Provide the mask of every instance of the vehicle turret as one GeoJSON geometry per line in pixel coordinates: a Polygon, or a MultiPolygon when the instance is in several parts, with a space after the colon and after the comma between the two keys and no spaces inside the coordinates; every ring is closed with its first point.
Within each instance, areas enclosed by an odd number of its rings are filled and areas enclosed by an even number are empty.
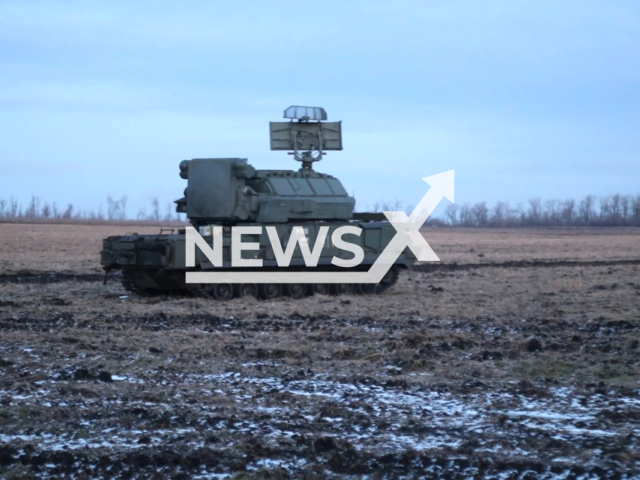
{"type": "Polygon", "coordinates": [[[351,220],[355,202],[354,198],[349,196],[339,180],[330,175],[307,170],[296,171],[284,170],[256,170],[243,159],[222,159],[197,159],[181,162],[180,166],[182,178],[186,178],[188,182],[184,197],[176,202],[178,212],[185,213],[194,226],[211,223],[235,224],[242,223],[283,223],[299,220],[312,221],[351,220]]]}
{"type": "Polygon", "coordinates": [[[289,118],[290,122],[270,122],[271,150],[290,150],[295,159],[303,163],[299,171],[285,170],[256,170],[243,158],[216,158],[185,160],[180,163],[180,177],[189,181],[183,197],[177,201],[177,212],[186,214],[194,226],[212,223],[232,224],[247,223],[284,223],[298,220],[317,221],[351,220],[355,204],[354,198],[349,196],[339,180],[330,175],[315,172],[312,168],[313,163],[321,160],[326,150],[342,150],[341,122],[326,122],[326,113],[323,108],[291,106],[285,112],[285,118],[289,118]]]}

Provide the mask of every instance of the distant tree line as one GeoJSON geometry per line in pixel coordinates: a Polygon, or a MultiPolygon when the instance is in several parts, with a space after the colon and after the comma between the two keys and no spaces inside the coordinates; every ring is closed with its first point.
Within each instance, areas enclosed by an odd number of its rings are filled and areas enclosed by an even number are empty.
{"type": "Polygon", "coordinates": [[[528,227],[541,226],[545,227],[558,226],[640,226],[640,195],[615,195],[597,197],[589,194],[580,201],[572,200],[543,200],[539,198],[530,199],[526,204],[518,203],[514,208],[507,202],[498,202],[491,206],[484,202],[479,202],[473,205],[467,204],[449,204],[445,212],[445,223],[452,226],[475,227],[528,227]]]}
{"type": "MultiPolygon", "coordinates": [[[[497,202],[491,207],[485,201],[472,204],[449,204],[445,211],[444,219],[430,218],[427,224],[469,227],[503,227],[598,226],[640,226],[640,195],[615,195],[598,197],[589,194],[580,201],[572,200],[544,200],[537,198],[529,200],[526,204],[520,203],[513,207],[507,202],[497,202]]],[[[106,208],[101,204],[98,210],[81,210],[70,204],[60,208],[55,202],[51,203],[42,200],[36,196],[31,196],[29,203],[24,205],[12,197],[8,200],[0,199],[0,219],[27,219],[121,221],[179,221],[184,220],[180,214],[176,213],[174,205],[169,201],[163,210],[157,197],[150,197],[150,209],[140,208],[135,217],[128,217],[127,208],[128,196],[123,196],[118,199],[107,196],[106,208]]],[[[404,210],[409,215],[413,209],[411,205],[404,207],[402,201],[396,199],[392,202],[376,202],[371,209],[376,212],[404,210]]]]}
{"type": "Polygon", "coordinates": [[[180,214],[176,213],[174,205],[170,202],[166,204],[164,211],[161,209],[159,200],[155,197],[150,198],[149,214],[145,208],[140,208],[135,218],[129,218],[126,211],[128,196],[123,196],[118,199],[108,196],[105,209],[102,203],[97,210],[84,210],[77,208],[71,203],[63,207],[58,206],[56,202],[50,203],[32,195],[28,204],[24,205],[11,196],[8,200],[0,199],[0,219],[22,219],[75,220],[122,221],[132,220],[153,221],[182,221],[180,214]]]}

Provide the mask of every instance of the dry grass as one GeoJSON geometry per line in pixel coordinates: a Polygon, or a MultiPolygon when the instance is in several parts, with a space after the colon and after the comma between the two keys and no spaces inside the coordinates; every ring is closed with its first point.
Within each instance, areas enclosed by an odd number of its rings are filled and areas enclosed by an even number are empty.
{"type": "MultiPolygon", "coordinates": [[[[571,260],[576,261],[630,259],[640,259],[640,229],[507,229],[503,230],[483,229],[448,229],[426,228],[423,234],[444,263],[489,263],[519,260],[571,260]]],[[[11,273],[24,270],[39,271],[72,271],[76,273],[96,273],[100,271],[99,258],[102,238],[132,232],[143,234],[157,234],[162,226],[152,226],[148,224],[112,225],[10,224],[0,224],[0,273],[11,273]]]]}
{"type": "Polygon", "coordinates": [[[640,258],[640,228],[592,228],[552,229],[548,228],[534,229],[474,229],[452,228],[427,228],[423,231],[426,238],[444,263],[486,263],[525,260],[562,260],[579,261],[636,259],[640,258]]]}
{"type": "Polygon", "coordinates": [[[99,262],[103,239],[112,235],[121,235],[129,232],[146,233],[158,233],[161,227],[145,225],[74,225],[52,224],[15,224],[1,223],[0,228],[0,273],[10,273],[27,270],[34,271],[72,271],[76,273],[96,273],[102,271],[99,262]]]}

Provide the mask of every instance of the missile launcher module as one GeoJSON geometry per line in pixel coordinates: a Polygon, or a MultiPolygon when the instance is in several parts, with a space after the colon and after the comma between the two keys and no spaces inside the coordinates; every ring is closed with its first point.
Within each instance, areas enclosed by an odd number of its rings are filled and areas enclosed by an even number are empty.
{"type": "Polygon", "coordinates": [[[142,295],[187,293],[209,296],[221,301],[242,295],[270,299],[284,294],[297,299],[314,294],[379,294],[396,283],[400,270],[411,266],[417,260],[409,248],[405,249],[379,283],[266,283],[262,282],[187,284],[185,272],[204,272],[247,271],[276,272],[289,271],[302,272],[310,270],[340,273],[346,271],[367,271],[397,232],[381,213],[354,213],[355,199],[350,196],[337,178],[314,170],[312,165],[321,160],[327,151],[342,150],[341,122],[328,122],[323,108],[294,106],[287,109],[284,116],[288,121],[270,123],[271,150],[287,150],[302,165],[299,170],[258,170],[242,158],[203,158],[183,161],[179,163],[180,177],[188,181],[183,198],[176,200],[176,211],[186,215],[191,224],[209,245],[215,244],[213,237],[215,231],[221,232],[222,263],[213,264],[202,249],[195,248],[195,261],[192,266],[187,266],[185,229],[163,230],[157,235],[132,234],[109,237],[102,242],[101,263],[105,271],[121,271],[123,285],[128,290],[142,295]],[[287,266],[280,266],[278,253],[286,249],[295,227],[303,228],[304,238],[298,238],[287,266]],[[255,233],[241,235],[244,248],[238,250],[232,246],[233,229],[240,227],[262,227],[244,230],[255,233]],[[358,227],[360,234],[347,233],[341,236],[342,242],[333,241],[335,231],[346,226],[358,227]],[[315,266],[308,266],[306,255],[310,251],[317,252],[315,266]],[[360,254],[358,265],[347,268],[339,265],[344,264],[360,254]],[[246,264],[253,260],[260,259],[260,267],[239,265],[238,258],[246,264]],[[323,237],[322,249],[316,249],[315,241],[323,237]],[[274,250],[274,240],[280,242],[274,250]]]}

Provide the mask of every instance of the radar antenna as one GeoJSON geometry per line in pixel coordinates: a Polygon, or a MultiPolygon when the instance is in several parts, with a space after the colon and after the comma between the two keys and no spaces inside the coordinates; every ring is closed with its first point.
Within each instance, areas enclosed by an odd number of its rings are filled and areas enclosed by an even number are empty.
{"type": "Polygon", "coordinates": [[[288,122],[270,122],[270,128],[271,150],[292,150],[289,154],[294,156],[295,160],[302,162],[301,171],[312,171],[313,162],[320,161],[327,150],[342,150],[341,127],[341,122],[322,122],[328,118],[326,112],[323,108],[315,107],[291,106],[284,111],[284,118],[292,119],[288,122]]]}

